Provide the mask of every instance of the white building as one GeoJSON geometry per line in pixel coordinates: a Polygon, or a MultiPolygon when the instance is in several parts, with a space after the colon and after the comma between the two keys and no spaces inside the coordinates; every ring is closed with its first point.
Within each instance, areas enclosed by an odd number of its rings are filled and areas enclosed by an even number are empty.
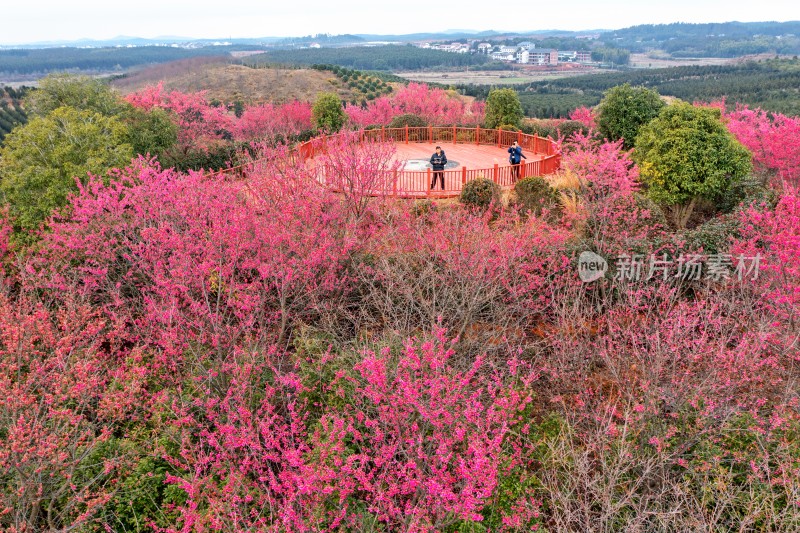
{"type": "Polygon", "coordinates": [[[498,61],[510,61],[508,62],[514,61],[516,55],[512,52],[505,53],[503,52],[493,52],[491,55],[492,59],[498,61]]]}

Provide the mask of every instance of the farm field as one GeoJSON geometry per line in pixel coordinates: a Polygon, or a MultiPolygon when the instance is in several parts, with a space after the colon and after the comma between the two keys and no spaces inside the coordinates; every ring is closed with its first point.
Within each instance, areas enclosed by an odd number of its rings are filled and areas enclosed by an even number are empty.
{"type": "Polygon", "coordinates": [[[588,74],[597,74],[611,71],[607,69],[600,69],[593,67],[557,69],[532,68],[509,71],[475,71],[471,70],[457,71],[403,71],[395,73],[399,76],[409,80],[427,83],[452,84],[497,85],[520,85],[533,82],[559,79],[588,74]]]}
{"type": "Polygon", "coordinates": [[[710,58],[706,57],[700,58],[679,58],[675,59],[656,56],[652,58],[650,54],[636,53],[630,54],[630,62],[629,66],[633,68],[663,68],[698,65],[699,66],[722,65],[731,64],[740,61],[735,58],[710,58]]]}

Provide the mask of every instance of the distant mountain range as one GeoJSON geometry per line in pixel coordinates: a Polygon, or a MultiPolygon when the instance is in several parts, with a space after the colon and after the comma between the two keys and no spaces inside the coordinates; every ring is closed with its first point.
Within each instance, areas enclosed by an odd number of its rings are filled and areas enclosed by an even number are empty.
{"type": "Polygon", "coordinates": [[[151,38],[146,38],[131,36],[119,36],[108,39],[91,39],[42,41],[32,43],[6,44],[0,44],[0,48],[40,48],[63,47],[101,47],[170,45],[189,46],[211,46],[217,44],[248,45],[262,45],[266,46],[291,43],[298,44],[316,42],[320,43],[327,42],[333,45],[356,44],[371,41],[409,42],[425,40],[439,40],[473,38],[489,38],[523,36],[570,36],[588,33],[597,33],[611,30],[590,30],[582,31],[542,30],[519,32],[488,30],[483,31],[455,29],[438,32],[403,34],[358,34],[336,35],[315,35],[292,37],[270,37],[202,39],[177,36],[162,36],[151,38]]]}
{"type": "Polygon", "coordinates": [[[192,44],[198,46],[211,46],[221,43],[229,44],[262,45],[271,44],[285,38],[271,37],[255,38],[217,39],[199,39],[175,36],[167,36],[151,38],[145,38],[125,36],[119,36],[114,38],[98,40],[91,39],[43,41],[32,43],[9,45],[0,44],[0,48],[28,48],[32,49],[39,48],[66,47],[94,47],[98,48],[109,47],[175,45],[185,46],[192,44]]]}

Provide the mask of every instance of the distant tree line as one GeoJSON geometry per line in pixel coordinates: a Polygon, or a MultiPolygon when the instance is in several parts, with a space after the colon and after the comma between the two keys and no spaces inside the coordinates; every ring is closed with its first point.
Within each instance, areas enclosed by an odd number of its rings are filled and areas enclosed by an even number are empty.
{"type": "Polygon", "coordinates": [[[594,49],[591,53],[592,60],[598,62],[606,64],[611,64],[617,66],[627,65],[629,63],[630,53],[627,49],[606,46],[594,49]]]}
{"type": "Polygon", "coordinates": [[[352,43],[360,43],[365,41],[365,38],[350,34],[333,35],[327,34],[318,34],[299,37],[292,37],[279,40],[274,44],[277,46],[290,46],[307,45],[312,43],[316,43],[322,45],[340,45],[352,43]]]}
{"type": "Polygon", "coordinates": [[[370,47],[325,48],[294,50],[278,50],[259,55],[249,57],[247,62],[255,66],[265,63],[291,63],[308,65],[319,64],[333,64],[359,70],[415,70],[427,68],[456,67],[464,67],[487,63],[490,59],[484,55],[459,54],[419,48],[411,45],[387,45],[389,46],[370,47]]]}
{"type": "Polygon", "coordinates": [[[654,49],[664,50],[675,57],[734,57],[747,54],[763,53],[794,54],[800,53],[800,22],[761,22],[747,23],[733,22],[706,24],[677,23],[656,25],[640,25],[601,34],[601,41],[625,48],[633,52],[644,52],[654,49]]]}
{"type": "Polygon", "coordinates": [[[105,71],[130,68],[137,65],[162,63],[199,56],[227,56],[232,51],[247,49],[260,49],[260,47],[243,45],[234,46],[212,46],[193,49],[178,48],[165,46],[146,46],[127,48],[106,47],[102,48],[57,48],[0,50],[0,74],[44,74],[54,71],[76,70],[87,71],[105,71]]]}
{"type": "MultiPolygon", "coordinates": [[[[516,86],[526,115],[553,118],[565,118],[574,108],[582,106],[593,106],[599,103],[604,92],[613,87],[626,84],[656,89],[660,94],[677,97],[689,101],[713,101],[725,97],[730,106],[737,102],[771,111],[792,115],[800,115],[800,59],[775,59],[758,62],[752,61],[734,65],[700,66],[686,66],[647,70],[630,70],[611,73],[586,75],[532,83],[524,87],[516,86]]],[[[460,93],[483,100],[494,86],[469,84],[456,86],[460,93]]]]}

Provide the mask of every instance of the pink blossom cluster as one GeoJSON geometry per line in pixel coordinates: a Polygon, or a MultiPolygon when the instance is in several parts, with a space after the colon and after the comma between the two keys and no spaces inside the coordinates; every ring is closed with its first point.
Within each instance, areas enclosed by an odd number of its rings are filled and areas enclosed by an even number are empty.
{"type": "Polygon", "coordinates": [[[743,104],[738,104],[730,112],[724,98],[709,104],[695,103],[695,105],[708,105],[719,108],[729,131],[752,153],[755,170],[768,179],[773,179],[778,187],[784,182],[796,188],[800,183],[800,118],[779,113],[768,112],[760,108],[752,109],[743,104]]]}
{"type": "MultiPolygon", "coordinates": [[[[312,129],[311,102],[292,101],[282,104],[264,103],[247,106],[238,119],[223,106],[212,106],[205,100],[205,93],[182,93],[178,91],[166,91],[163,87],[163,82],[127,96],[127,100],[135,106],[147,110],[157,107],[171,112],[179,127],[179,144],[186,151],[207,146],[209,142],[231,137],[240,141],[271,139],[278,135],[285,137],[299,134],[312,129]]],[[[388,125],[396,115],[413,114],[420,116],[432,125],[473,125],[482,123],[484,116],[484,104],[477,101],[470,103],[441,89],[431,89],[426,84],[411,83],[389,96],[383,96],[369,102],[365,107],[347,103],[345,110],[352,128],[361,128],[372,125],[388,125]]]]}

